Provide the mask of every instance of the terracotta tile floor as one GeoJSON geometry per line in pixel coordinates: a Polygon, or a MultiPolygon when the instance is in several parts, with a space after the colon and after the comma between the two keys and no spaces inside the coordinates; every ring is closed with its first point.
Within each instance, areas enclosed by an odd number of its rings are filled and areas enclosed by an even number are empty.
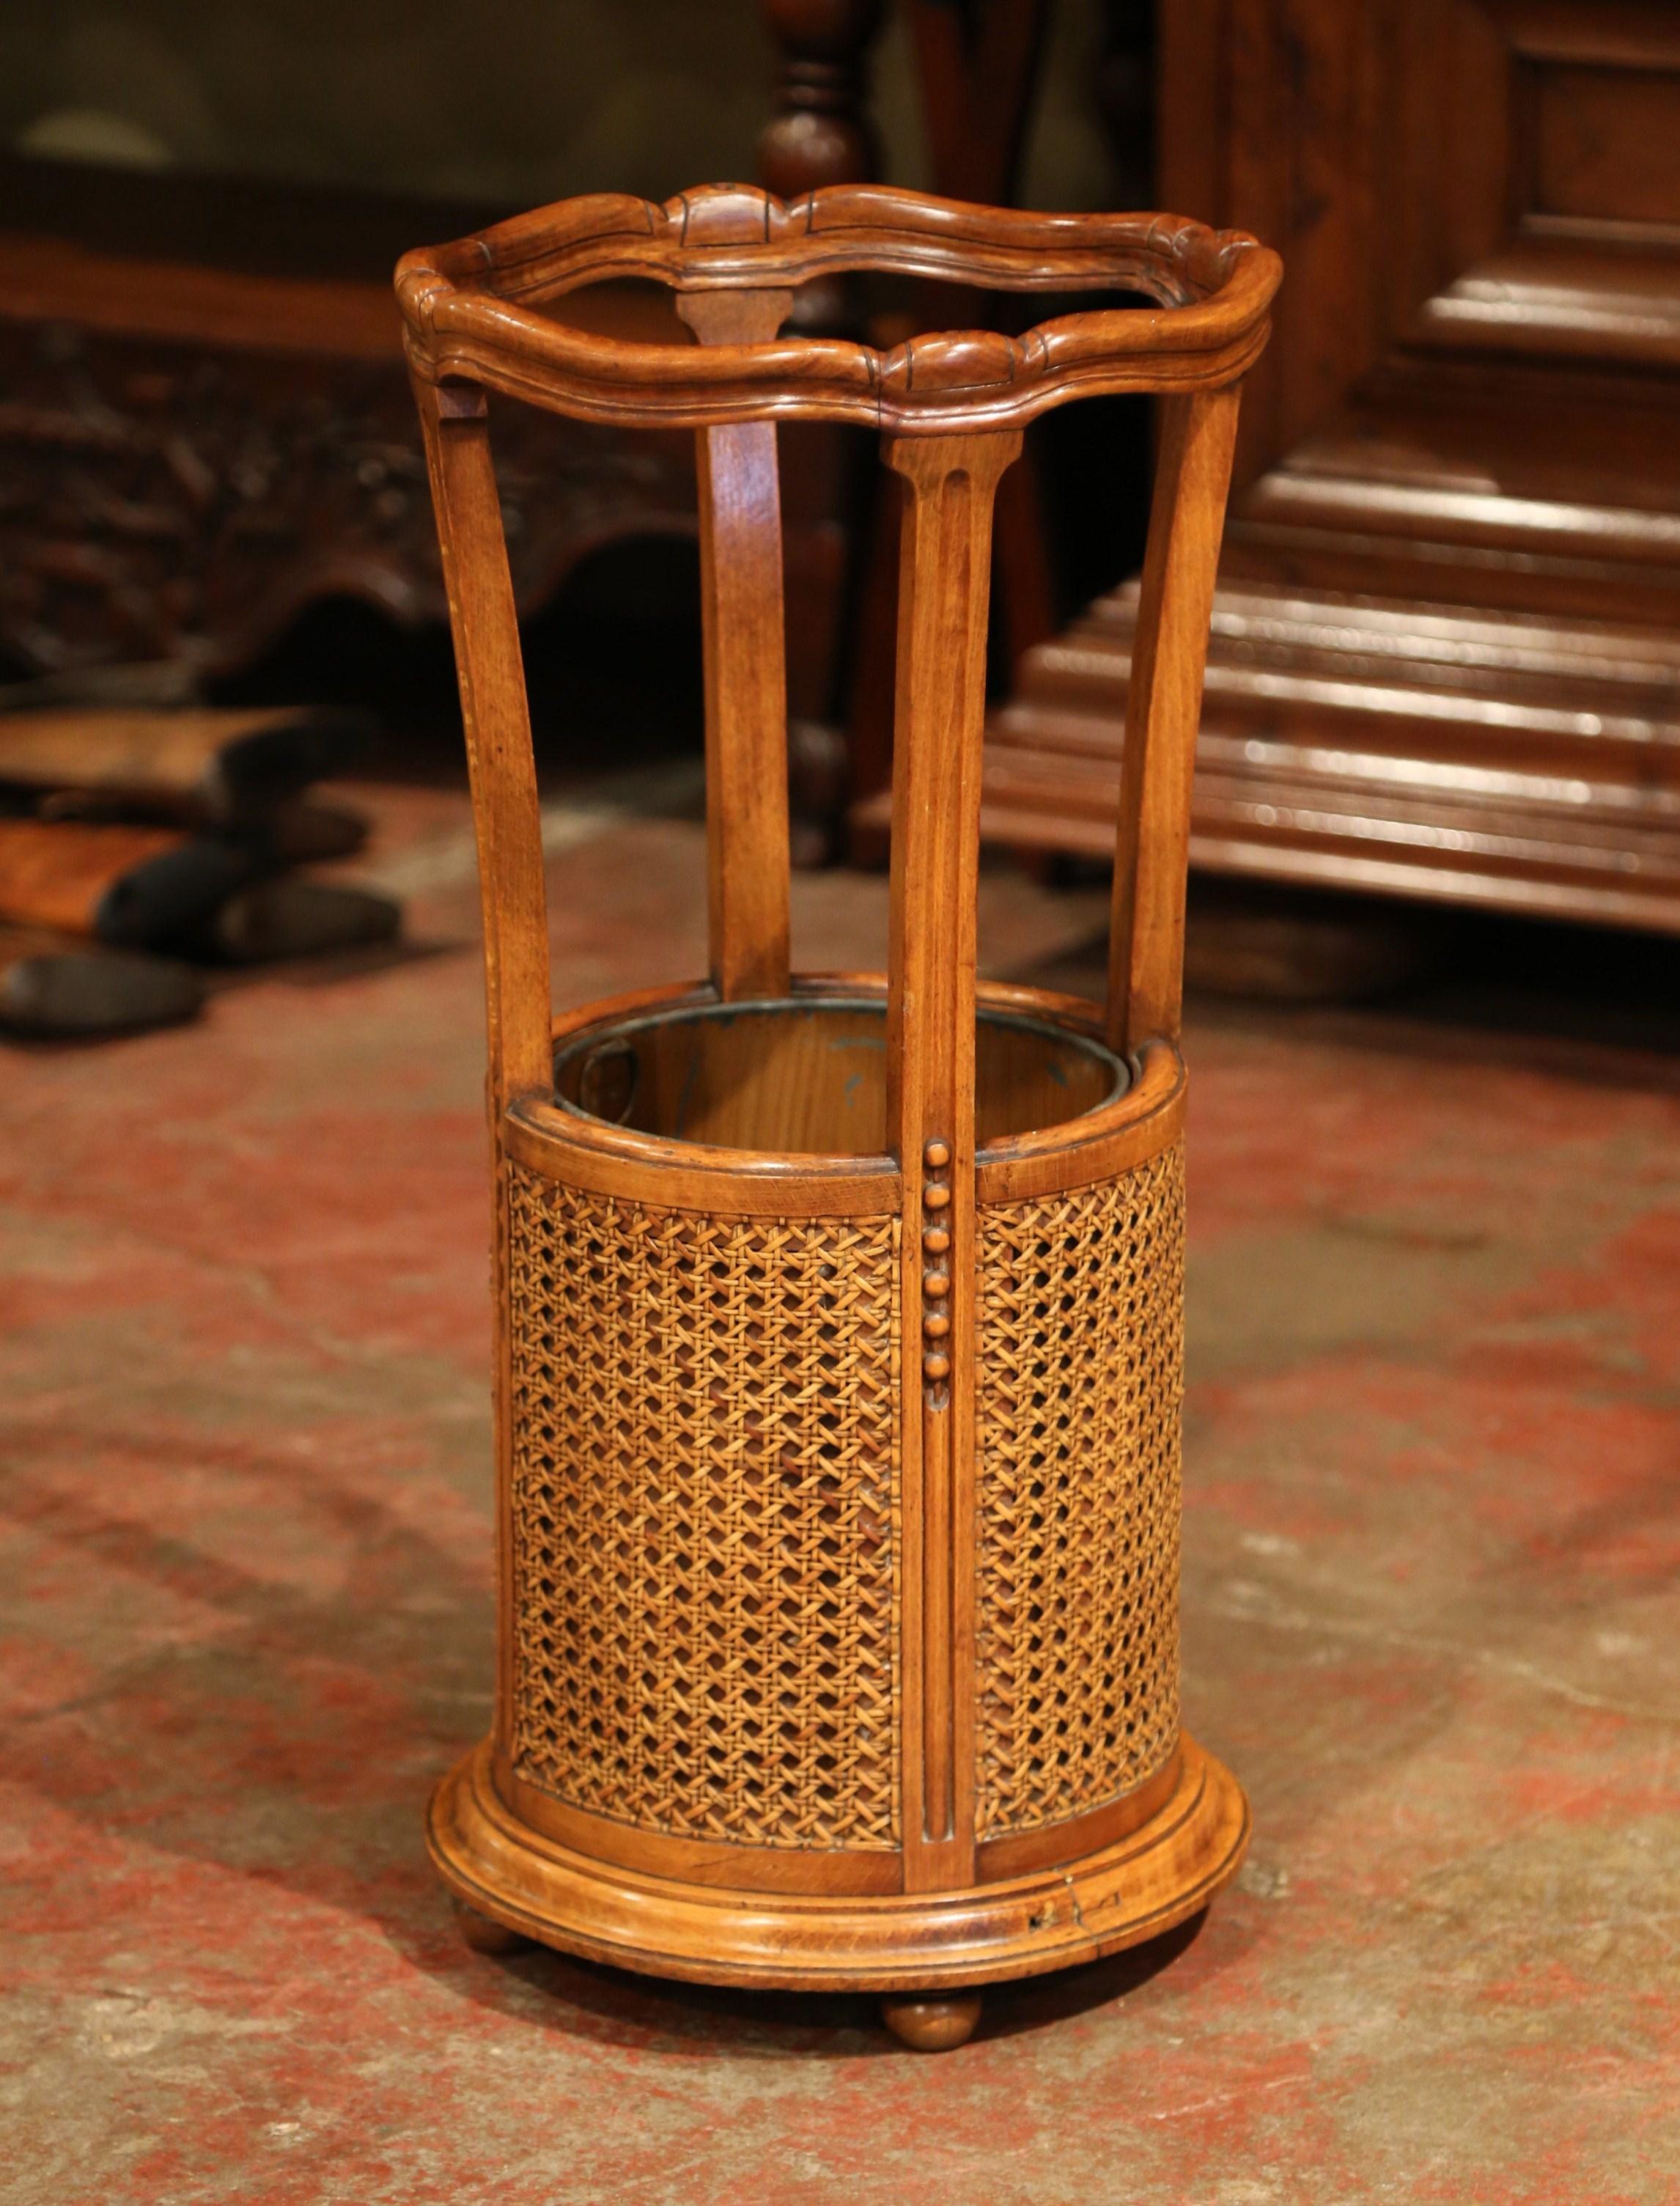
{"type": "MultiPolygon", "coordinates": [[[[375,867],[408,888],[426,955],[353,972],[281,973],[228,990],[200,1027],[93,1051],[12,1052],[3,1058],[3,1483],[0,2193],[7,2201],[423,2206],[445,2201],[966,2206],[1313,2206],[1314,2201],[1659,2202],[1680,2196],[1680,1084],[1673,1057],[1550,1047],[1378,1017],[1228,1010],[1194,1017],[1185,1692],[1189,1723],[1248,1785],[1257,1833],[1249,1867],[1197,1932],[1106,1965],[993,1994],[980,2036],[944,2060],[897,2051],[859,2000],[760,1997],[656,1986],[537,1952],[501,1962],[462,1949],[423,1862],[418,1815],[429,1782],[486,1723],[490,1642],[480,996],[460,798],[386,791],[375,867]]],[[[620,809],[551,816],[557,990],[569,999],[694,969],[703,896],[694,826],[620,809]]],[[[993,969],[1077,971],[1101,898],[1057,896],[1004,872],[986,878],[983,939],[993,969]]],[[[813,966],[878,956],[883,885],[836,873],[800,882],[800,953],[813,966]]]]}

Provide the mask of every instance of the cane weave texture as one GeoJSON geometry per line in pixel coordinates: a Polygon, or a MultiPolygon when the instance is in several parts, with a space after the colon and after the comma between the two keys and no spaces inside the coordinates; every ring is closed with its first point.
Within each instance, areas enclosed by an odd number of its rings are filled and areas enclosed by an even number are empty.
{"type": "Polygon", "coordinates": [[[892,1848],[900,1831],[897,1622],[899,1309],[897,1220],[885,1217],[783,1221],[661,1210],[573,1189],[510,1166],[509,1214],[513,1398],[514,1764],[519,1775],[571,1805],[658,1833],[790,1848],[892,1848]]]}
{"type": "Polygon", "coordinates": [[[1105,1804],[1151,1774],[1170,1755],[1177,1738],[1183,1186],[1182,1150],[1175,1146],[1113,1181],[1026,1201],[982,1207],[978,1218],[978,1834],[983,1838],[1035,1829],[1105,1804]]]}

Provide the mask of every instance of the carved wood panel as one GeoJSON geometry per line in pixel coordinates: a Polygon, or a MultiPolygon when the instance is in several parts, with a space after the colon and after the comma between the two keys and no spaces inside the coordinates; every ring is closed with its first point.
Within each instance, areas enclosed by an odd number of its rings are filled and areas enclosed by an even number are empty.
{"type": "MultiPolygon", "coordinates": [[[[48,670],[122,659],[188,658],[214,672],[248,659],[312,599],[337,593],[362,597],[406,624],[444,617],[436,538],[408,379],[394,346],[389,361],[167,342],[82,327],[66,320],[0,319],[0,645],[27,665],[48,670]]],[[[577,425],[508,402],[497,408],[493,436],[516,587],[525,607],[541,602],[583,553],[617,534],[693,528],[692,439],[679,434],[655,439],[577,425]]]]}

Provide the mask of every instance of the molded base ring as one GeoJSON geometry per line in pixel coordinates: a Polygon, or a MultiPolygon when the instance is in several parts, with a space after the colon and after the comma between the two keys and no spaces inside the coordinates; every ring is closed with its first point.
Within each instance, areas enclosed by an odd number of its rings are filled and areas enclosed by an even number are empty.
{"type": "Polygon", "coordinates": [[[530,1938],[592,1960],[656,1976],[711,1983],[789,1989],[929,1992],[993,1982],[1086,1963],[1162,1933],[1200,1910],[1240,1867],[1250,1831],[1247,1799],[1229,1771],[1183,1737],[1179,1786],[1153,1817],[1114,1845],[1074,1862],[957,1892],[878,1897],[760,1894],[640,1874],[577,1853],[519,1823],[494,1790],[488,1742],[459,1762],[436,1788],[427,1814],[428,1851],[446,1886],[469,1907],[530,1938]]]}

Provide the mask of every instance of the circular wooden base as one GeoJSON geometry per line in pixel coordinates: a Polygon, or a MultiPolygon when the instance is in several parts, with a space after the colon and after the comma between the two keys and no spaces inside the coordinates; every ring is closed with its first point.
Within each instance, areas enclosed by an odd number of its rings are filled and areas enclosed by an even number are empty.
{"type": "Polygon", "coordinates": [[[1167,1930],[1201,1908],[1239,1868],[1249,1833],[1247,1801],[1231,1774],[1185,1737],[1177,1788],[1152,1817],[1115,1844],[1081,1858],[963,1891],[872,1897],[760,1893],[646,1875],[582,1855],[519,1822],[494,1789],[488,1743],[459,1762],[435,1791],[427,1815],[427,1841],[435,1865],[456,1899],[510,1930],[581,1957],[656,1976],[734,1986],[920,1994],[926,1997],[1087,1962],[1167,1930]]]}

